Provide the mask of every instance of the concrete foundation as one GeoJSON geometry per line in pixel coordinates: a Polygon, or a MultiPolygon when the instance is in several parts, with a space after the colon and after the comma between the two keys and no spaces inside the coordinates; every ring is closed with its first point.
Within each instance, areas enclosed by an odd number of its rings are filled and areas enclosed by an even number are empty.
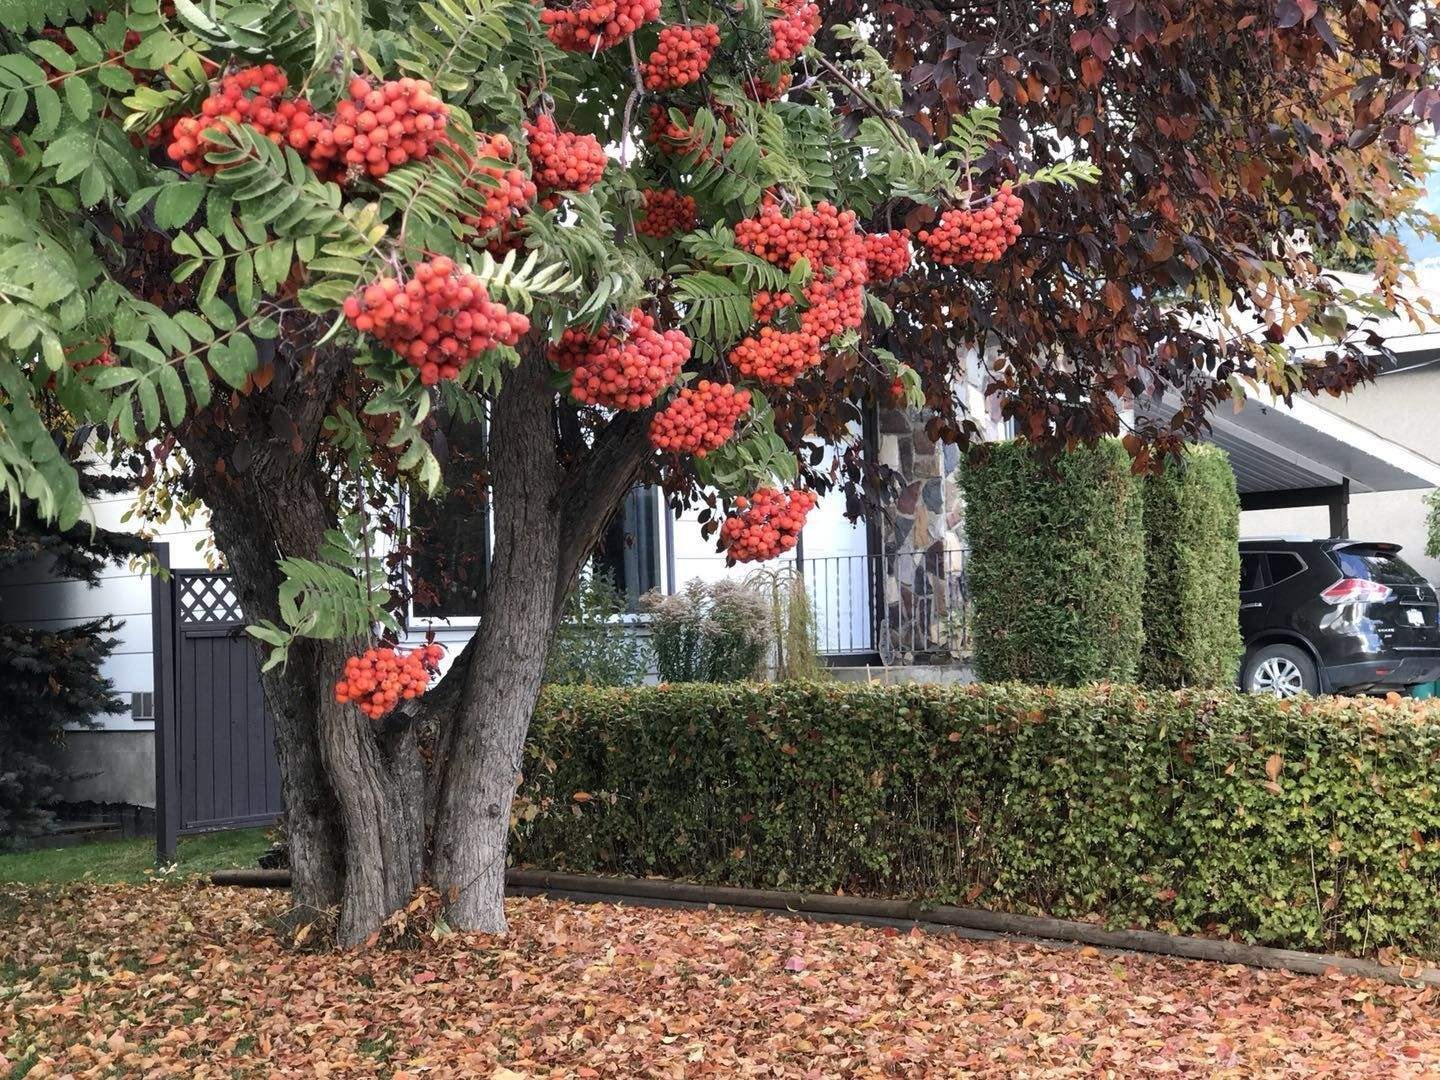
{"type": "Polygon", "coordinates": [[[968,664],[945,664],[921,665],[878,665],[833,667],[827,670],[830,678],[842,682],[868,682],[885,685],[928,684],[946,684],[961,685],[976,682],[973,670],[968,664]]]}

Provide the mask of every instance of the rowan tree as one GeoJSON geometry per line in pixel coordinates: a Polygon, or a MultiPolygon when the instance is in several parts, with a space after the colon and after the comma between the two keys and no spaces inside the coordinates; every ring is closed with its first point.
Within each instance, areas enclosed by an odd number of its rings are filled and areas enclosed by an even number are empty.
{"type": "Polygon", "coordinates": [[[1433,55],[1418,43],[1419,6],[1384,5],[1392,22],[1361,14],[1348,36],[1264,4],[1202,19],[1176,4],[940,6],[631,0],[440,0],[418,4],[25,4],[29,22],[4,25],[0,118],[14,134],[0,159],[0,481],[68,526],[84,502],[35,405],[54,404],[154,456],[153,483],[203,503],[255,635],[270,650],[263,685],[275,719],[297,905],[339,909],[338,940],[362,942],[425,882],[440,890],[451,926],[501,931],[505,843],[523,743],[556,620],[579,570],[631,486],[657,480],[675,503],[705,501],[705,527],[735,560],[788,551],[818,493],[841,483],[859,499],[884,487],[853,433],[876,400],[925,408],[934,434],[963,441],[973,433],[952,392],[976,348],[1006,347],[991,386],[1041,441],[1091,437],[1119,426],[1113,394],[1201,382],[1208,402],[1243,377],[1285,386],[1353,381],[1360,371],[1348,349],[1311,368],[1199,336],[1183,316],[1284,287],[1286,319],[1330,328],[1346,318],[1292,249],[1290,231],[1326,232],[1343,218],[1337,198],[1382,207],[1377,170],[1402,187],[1414,108],[1431,108],[1433,55]],[[489,438],[473,478],[490,499],[494,539],[480,628],[435,684],[436,652],[396,649],[408,538],[398,506],[437,493],[447,425],[485,420],[489,438]],[[1310,123],[1338,108],[1316,88],[1317,60],[1335,38],[1333,65],[1364,74],[1341,98],[1400,93],[1372,141],[1312,143],[1283,132],[1254,140],[1255,85],[1295,91],[1310,123]],[[1208,173],[1216,132],[1246,143],[1250,172],[1208,173]],[[70,363],[74,348],[109,349],[112,365],[70,363]]]}

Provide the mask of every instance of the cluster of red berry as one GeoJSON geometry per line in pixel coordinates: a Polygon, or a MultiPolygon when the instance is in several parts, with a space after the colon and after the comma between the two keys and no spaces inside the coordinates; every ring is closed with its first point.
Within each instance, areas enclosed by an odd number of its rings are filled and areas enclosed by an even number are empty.
{"type": "Polygon", "coordinates": [[[644,87],[651,92],[687,86],[698,81],[708,66],[721,40],[717,24],[709,23],[696,26],[668,26],[661,30],[657,47],[651,54],[643,70],[644,87]]]}
{"type": "MultiPolygon", "coordinates": [[[[341,100],[337,105],[331,137],[336,155],[346,166],[363,169],[376,178],[409,161],[426,159],[444,136],[448,117],[448,107],[434,94],[429,82],[407,78],[385,82],[374,88],[365,78],[355,77],[349,85],[349,100],[341,100]]],[[[323,135],[317,144],[317,151],[329,149],[323,135]]]]}
{"type": "Polygon", "coordinates": [[[341,99],[333,117],[317,113],[307,100],[283,97],[288,87],[287,75],[273,64],[236,70],[220,79],[214,91],[201,102],[199,115],[177,117],[170,129],[167,156],[186,173],[214,173],[217,168],[205,160],[225,122],[248,125],[278,145],[289,145],[303,156],[318,175],[340,180],[349,169],[379,177],[398,165],[428,157],[445,132],[449,110],[424,81],[407,78],[386,82],[377,87],[361,77],[351,80],[348,99],[341,99]]]}
{"type": "Polygon", "coordinates": [[[410,280],[404,284],[392,277],[381,278],[345,300],[344,315],[358,331],[371,334],[417,369],[423,384],[432,385],[444,378],[455,378],[466,364],[496,344],[514,345],[531,327],[528,317],[491,301],[484,285],[476,275],[459,269],[447,256],[418,264],[410,280]]]}
{"type": "MultiPolygon", "coordinates": [[[[776,203],[770,202],[755,216],[735,225],[736,245],[788,271],[804,258],[812,269],[812,278],[802,291],[805,305],[799,316],[799,332],[785,331],[764,324],[759,335],[744,338],[729,357],[740,370],[772,385],[789,386],[804,371],[821,363],[821,343],[846,330],[861,327],[864,316],[864,287],[868,280],[864,238],[857,229],[853,211],[840,211],[828,202],[797,210],[787,217],[776,203]]],[[[761,290],[751,301],[756,322],[768,324],[795,301],[791,292],[773,293],[761,290]]]]}
{"type": "Polygon", "coordinates": [[[527,208],[537,198],[538,190],[534,181],[517,166],[479,165],[478,159],[490,159],[505,162],[513,160],[514,148],[507,136],[501,134],[478,135],[475,156],[472,160],[462,153],[471,171],[466,185],[484,197],[484,206],[476,214],[461,214],[462,222],[482,237],[496,231],[495,244],[502,246],[509,242],[527,208]],[[484,184],[477,178],[482,175],[490,178],[495,184],[484,184]]]}
{"type": "Polygon", "coordinates": [[[729,360],[742,375],[776,387],[789,387],[805,371],[820,364],[823,358],[820,339],[813,334],[802,331],[783,331],[770,326],[763,326],[757,334],[745,338],[729,353],[729,360]]]}
{"type": "Polygon", "coordinates": [[[67,357],[78,352],[82,358],[68,360],[72,369],[77,371],[89,368],[114,366],[117,361],[111,350],[109,340],[84,343],[68,347],[63,350],[67,357]],[[98,345],[99,351],[94,351],[98,345]]]}
{"type": "Polygon", "coordinates": [[[772,322],[780,312],[794,304],[793,294],[788,291],[774,292],[767,290],[759,290],[752,299],[752,311],[755,321],[763,325],[772,322]]]}
{"type": "Polygon", "coordinates": [[[733,436],[737,422],[751,408],[751,393],[727,383],[718,383],[703,378],[692,387],[681,388],[662,411],[653,418],[650,429],[650,441],[658,450],[693,455],[699,459],[723,445],[733,436]]]}
{"type": "Polygon", "coordinates": [[[342,704],[353,702],[369,718],[377,720],[393,709],[400,701],[414,699],[424,694],[438,669],[444,650],[439,644],[432,642],[415,650],[403,651],[388,647],[370,648],[360,656],[347,658],[343,677],[335,684],[335,699],[342,704]]]}
{"type": "Polygon", "coordinates": [[[848,329],[858,329],[864,321],[864,286],[866,282],[866,271],[863,259],[845,261],[833,269],[821,268],[802,291],[807,305],[800,315],[800,328],[824,341],[848,329]]]}
{"type": "Polygon", "coordinates": [[[884,233],[868,234],[863,237],[865,259],[868,271],[868,277],[871,282],[886,282],[903,275],[911,266],[910,235],[909,230],[901,229],[884,233]]]}
{"type": "Polygon", "coordinates": [[[691,354],[691,340],[678,329],[656,331],[654,318],[636,308],[627,315],[625,328],[618,334],[603,326],[594,336],[574,328],[565,330],[559,341],[550,346],[549,358],[560,370],[572,373],[571,396],[579,402],[629,410],[646,409],[659,393],[677,378],[691,354]]]}
{"type": "Polygon", "coordinates": [[[559,129],[550,113],[541,113],[535,121],[524,126],[534,182],[543,195],[540,205],[549,210],[559,204],[559,192],[570,191],[585,193],[600,181],[607,163],[607,158],[598,140],[593,135],[583,135],[559,129]]]}
{"type": "Polygon", "coordinates": [[[990,263],[999,259],[1021,234],[1019,219],[1023,211],[1023,201],[1012,191],[1008,181],[997,192],[992,203],[983,209],[951,209],[943,213],[935,229],[920,232],[917,237],[935,262],[945,265],[990,263]]]}
{"type": "Polygon", "coordinates": [[[643,192],[644,202],[643,214],[636,224],[637,232],[662,240],[672,234],[688,232],[695,228],[697,220],[696,202],[691,195],[680,195],[675,189],[647,189],[643,192]]]}
{"type": "Polygon", "coordinates": [[[817,502],[817,497],[810,491],[802,489],[782,491],[766,487],[758,490],[748,499],[740,497],[735,500],[737,511],[727,516],[720,528],[720,546],[736,562],[764,561],[794,548],[807,517],[817,502]]]}
{"type": "MultiPolygon", "coordinates": [[[[248,124],[278,144],[287,141],[290,124],[298,110],[294,101],[281,102],[281,96],[289,85],[286,75],[274,65],[238,69],[222,78],[214,89],[201,103],[199,116],[181,116],[174,123],[166,153],[186,174],[215,172],[217,168],[205,161],[205,154],[217,145],[210,133],[217,132],[223,121],[248,124]],[[278,111],[282,103],[289,108],[283,117],[278,111]]],[[[300,121],[302,128],[310,120],[308,103],[305,103],[305,118],[300,121]]]]}
{"type": "Polygon", "coordinates": [[[780,0],[779,6],[780,16],[770,21],[772,40],[768,53],[770,59],[776,63],[795,59],[810,43],[822,24],[818,5],[808,0],[780,0]]]}
{"type": "Polygon", "coordinates": [[[774,200],[765,204],[757,216],[737,222],[734,232],[737,245],[777,266],[790,270],[801,258],[807,259],[812,269],[837,265],[842,261],[858,258],[863,261],[863,243],[855,226],[856,216],[852,210],[840,211],[831,203],[823,201],[814,207],[797,209],[788,218],[774,200]]]}
{"type": "Polygon", "coordinates": [[[792,83],[792,75],[788,72],[782,72],[773,79],[762,79],[751,76],[745,77],[743,89],[747,97],[760,103],[776,100],[788,91],[792,83]]]}
{"type": "Polygon", "coordinates": [[[593,54],[616,45],[644,25],[660,18],[661,0],[581,0],[574,4],[561,0],[553,6],[546,0],[535,0],[543,5],[540,20],[552,42],[562,49],[593,54]]]}
{"type": "MultiPolygon", "coordinates": [[[[658,105],[652,105],[649,112],[650,125],[646,139],[662,153],[677,157],[682,157],[698,150],[698,161],[708,161],[713,155],[711,147],[703,142],[702,136],[691,127],[678,125],[671,117],[668,110],[658,105]]],[[[729,151],[737,138],[729,129],[733,124],[733,115],[724,107],[712,102],[711,111],[726,130],[722,138],[723,149],[729,151]]],[[[693,119],[694,109],[681,109],[681,113],[689,120],[693,119]]]]}

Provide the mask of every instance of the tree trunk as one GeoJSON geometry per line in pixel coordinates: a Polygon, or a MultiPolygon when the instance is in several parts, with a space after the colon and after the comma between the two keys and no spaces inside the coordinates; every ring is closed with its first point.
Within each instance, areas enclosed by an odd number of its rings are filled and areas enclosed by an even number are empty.
{"type": "MultiPolygon", "coordinates": [[[[454,928],[503,933],[503,887],[511,805],[520,775],[524,747],[556,621],[573,578],[649,452],[646,415],[626,414],[613,420],[567,472],[557,454],[557,416],[542,339],[536,336],[492,403],[488,457],[493,506],[494,545],[480,628],[438,689],[376,725],[356,709],[335,702],[333,685],[359,642],[299,640],[292,645],[287,665],[264,673],[263,686],[276,728],[297,907],[339,910],[337,940],[344,945],[361,944],[428,879],[439,889],[454,928]],[[417,731],[433,732],[432,768],[422,762],[417,731]]],[[[194,466],[194,492],[209,506],[215,540],[227,559],[247,619],[277,620],[281,557],[318,558],[326,529],[334,527],[333,492],[316,448],[329,391],[346,357],[321,356],[306,371],[279,363],[273,384],[235,400],[220,421],[183,431],[180,438],[194,466]]]]}
{"type": "Polygon", "coordinates": [[[525,737],[538,695],[555,622],[554,603],[560,572],[560,473],[554,455],[553,402],[542,357],[530,354],[506,379],[493,411],[489,454],[494,510],[494,548],[482,619],[462,698],[442,738],[432,853],[432,878],[446,902],[448,920],[457,929],[502,933],[507,929],[503,907],[505,859],[512,801],[521,771],[525,737]]]}

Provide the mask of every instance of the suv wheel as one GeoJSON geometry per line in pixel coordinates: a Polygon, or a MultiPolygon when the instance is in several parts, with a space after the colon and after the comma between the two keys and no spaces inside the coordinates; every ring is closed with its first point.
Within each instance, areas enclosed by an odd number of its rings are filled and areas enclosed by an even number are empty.
{"type": "Polygon", "coordinates": [[[1314,662],[1305,651],[1295,646],[1278,644],[1263,647],[1251,653],[1245,664],[1242,679],[1242,687],[1246,692],[1288,698],[1302,692],[1315,695],[1319,689],[1318,674],[1314,662]]]}

